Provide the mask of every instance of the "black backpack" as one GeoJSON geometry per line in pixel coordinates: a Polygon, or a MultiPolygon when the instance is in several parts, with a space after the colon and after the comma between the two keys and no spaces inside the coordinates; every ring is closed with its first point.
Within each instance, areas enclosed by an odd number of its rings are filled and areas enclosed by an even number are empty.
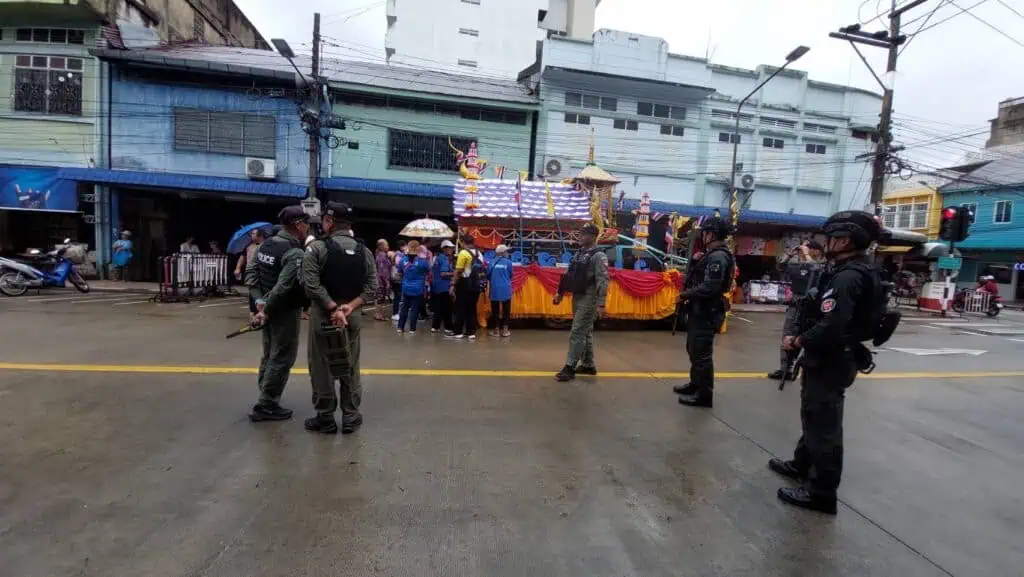
{"type": "Polygon", "coordinates": [[[482,260],[478,251],[474,250],[469,251],[472,258],[470,273],[468,280],[472,289],[477,292],[485,292],[487,284],[487,272],[485,263],[482,260]]]}

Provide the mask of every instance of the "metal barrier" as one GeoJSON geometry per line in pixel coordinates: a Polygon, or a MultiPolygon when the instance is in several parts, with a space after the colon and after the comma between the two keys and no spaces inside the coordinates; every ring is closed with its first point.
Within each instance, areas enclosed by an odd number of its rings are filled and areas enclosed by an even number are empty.
{"type": "Polygon", "coordinates": [[[179,253],[160,258],[159,263],[160,289],[154,300],[161,302],[186,302],[195,297],[223,296],[233,291],[230,287],[229,256],[192,253],[179,253]]]}
{"type": "Polygon", "coordinates": [[[968,289],[961,292],[958,296],[957,303],[954,307],[960,309],[958,312],[962,315],[987,315],[991,304],[992,294],[986,291],[968,289]],[[962,293],[962,302],[958,299],[962,293]]]}

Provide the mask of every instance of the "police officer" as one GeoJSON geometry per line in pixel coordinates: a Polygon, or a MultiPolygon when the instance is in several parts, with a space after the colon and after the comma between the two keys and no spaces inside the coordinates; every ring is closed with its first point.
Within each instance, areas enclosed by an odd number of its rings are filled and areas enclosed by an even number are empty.
{"type": "Polygon", "coordinates": [[[362,393],[360,378],[360,341],[361,309],[365,299],[376,293],[376,273],[375,258],[368,248],[353,236],[348,205],[330,202],[321,218],[324,237],[309,243],[302,263],[301,282],[312,302],[308,344],[308,356],[314,407],[318,415],[305,421],[306,430],[327,434],[336,434],[339,428],[334,416],[340,403],[342,413],[341,433],[354,433],[363,422],[360,408],[362,393]],[[335,378],[340,382],[338,392],[334,388],[335,378]]]}
{"type": "Polygon", "coordinates": [[[884,295],[876,267],[868,263],[866,251],[879,237],[880,225],[871,214],[861,211],[843,211],[835,214],[826,221],[823,231],[827,238],[825,252],[833,268],[822,277],[808,309],[812,314],[798,336],[783,336],[783,347],[789,350],[803,349],[804,353],[801,389],[801,411],[802,433],[792,460],[771,459],[768,465],[771,469],[784,477],[806,482],[799,488],[784,487],[778,490],[778,498],[787,504],[835,515],[843,461],[842,425],[845,389],[853,383],[858,370],[864,368],[857,351],[867,351],[859,341],[870,339],[870,321],[880,300],[884,312],[884,295]]]}
{"type": "Polygon", "coordinates": [[[593,333],[595,320],[604,316],[609,277],[607,256],[597,246],[599,231],[596,225],[588,223],[581,228],[581,248],[573,258],[561,280],[553,301],[555,305],[560,304],[565,294],[570,292],[573,296],[573,319],[570,335],[570,344],[566,364],[555,376],[556,380],[564,382],[574,379],[577,374],[598,375],[594,360],[593,333]]]}
{"type": "Polygon", "coordinates": [[[684,290],[680,298],[684,301],[688,317],[686,346],[691,366],[689,383],[673,387],[680,404],[699,407],[712,407],[714,380],[713,351],[714,339],[725,320],[726,306],[724,294],[731,288],[735,266],[734,257],[725,244],[725,240],[731,232],[731,226],[717,214],[702,224],[700,231],[704,254],[688,267],[684,290]]]}
{"type": "Polygon", "coordinates": [[[298,280],[299,271],[303,256],[302,243],[308,231],[308,218],[300,206],[287,206],[278,214],[283,229],[262,243],[253,260],[246,268],[253,278],[249,291],[257,309],[252,321],[258,325],[264,325],[262,336],[263,351],[259,371],[260,396],[250,415],[252,421],[274,421],[291,419],[292,411],[278,405],[296,358],[299,341],[300,311],[306,298],[298,280]]]}
{"type": "MultiPolygon", "coordinates": [[[[805,297],[812,283],[816,283],[822,269],[821,262],[822,246],[814,240],[808,240],[789,252],[779,260],[778,266],[784,277],[790,284],[792,296],[786,310],[783,331],[783,336],[797,336],[801,327],[798,326],[805,297]]],[[[794,379],[793,366],[797,354],[792,350],[780,349],[780,369],[768,374],[768,378],[778,380],[783,379],[790,380],[794,379]]]]}

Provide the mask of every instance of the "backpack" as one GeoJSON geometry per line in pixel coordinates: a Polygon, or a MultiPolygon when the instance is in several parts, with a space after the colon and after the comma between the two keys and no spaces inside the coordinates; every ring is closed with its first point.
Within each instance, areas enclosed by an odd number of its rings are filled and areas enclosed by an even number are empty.
{"type": "Polygon", "coordinates": [[[868,374],[874,370],[873,352],[862,344],[870,340],[875,347],[883,345],[891,338],[900,323],[902,314],[898,311],[889,310],[888,303],[890,294],[894,286],[891,282],[882,282],[878,266],[862,263],[851,263],[850,268],[861,274],[871,288],[869,292],[869,300],[857,303],[854,318],[866,318],[867,322],[857,323],[851,337],[855,341],[854,356],[858,369],[863,373],[868,374]]]}
{"type": "Polygon", "coordinates": [[[472,289],[477,292],[485,292],[487,284],[487,272],[486,265],[477,250],[470,251],[472,258],[472,263],[468,280],[472,289]]]}
{"type": "Polygon", "coordinates": [[[395,262],[396,259],[392,259],[391,278],[392,282],[400,283],[403,278],[403,269],[401,261],[395,262]]]}

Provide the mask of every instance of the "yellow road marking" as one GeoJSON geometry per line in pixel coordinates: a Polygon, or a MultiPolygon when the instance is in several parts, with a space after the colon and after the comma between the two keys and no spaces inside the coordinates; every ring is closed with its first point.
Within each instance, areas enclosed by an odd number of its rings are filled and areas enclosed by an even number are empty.
{"type": "MultiPolygon", "coordinates": [[[[0,362],[0,371],[71,372],[176,374],[256,374],[258,369],[253,367],[137,365],[75,364],[13,363],[0,362]]],[[[448,369],[370,369],[361,370],[361,375],[386,376],[480,377],[495,378],[551,377],[555,371],[500,370],[448,369]]],[[[1001,378],[1024,377],[1024,371],[991,371],[953,372],[884,372],[861,375],[864,379],[917,379],[940,378],[1001,378]]],[[[688,372],[601,372],[601,377],[619,379],[679,379],[688,378],[688,372]]],[[[725,371],[714,375],[720,379],[761,379],[765,377],[765,372],[742,371],[734,372],[725,371]]],[[[308,369],[297,367],[291,372],[299,374],[308,374],[308,369]]]]}

